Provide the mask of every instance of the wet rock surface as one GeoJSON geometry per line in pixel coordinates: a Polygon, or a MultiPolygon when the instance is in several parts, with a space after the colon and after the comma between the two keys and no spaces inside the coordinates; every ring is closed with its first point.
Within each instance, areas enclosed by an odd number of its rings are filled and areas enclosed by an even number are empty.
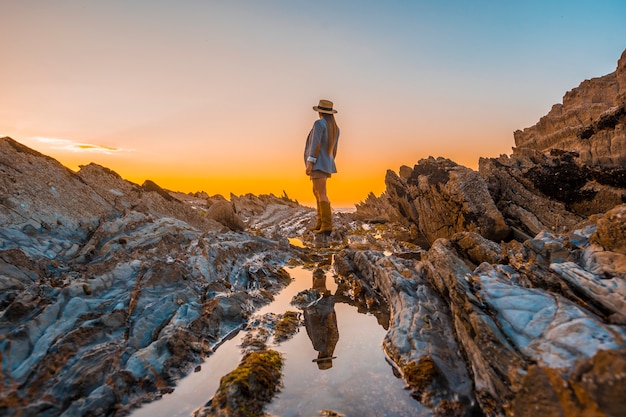
{"type": "MultiPolygon", "coordinates": [[[[308,231],[316,212],[284,196],[210,196],[204,192],[190,195],[165,190],[150,181],[137,185],[94,163],[74,173],[55,161],[8,138],[0,139],[0,415],[14,416],[128,415],[135,406],[162,397],[237,330],[247,328],[241,365],[223,378],[223,386],[196,415],[263,415],[263,408],[280,387],[282,360],[274,347],[297,332],[308,309],[324,303],[324,293],[311,288],[294,298],[294,311],[258,317],[254,313],[292,280],[284,267],[296,265],[333,272],[338,287],[333,297],[374,315],[387,332],[383,346],[391,364],[418,401],[435,416],[619,416],[626,407],[626,255],[625,245],[626,187],[620,146],[590,151],[567,138],[576,131],[592,144],[608,133],[618,145],[623,120],[619,108],[623,87],[623,56],[616,74],[586,83],[567,95],[562,108],[517,138],[514,155],[480,160],[478,173],[444,158],[428,158],[386,175],[387,190],[379,197],[371,195],[352,213],[333,212],[334,232],[326,237],[308,231]],[[571,125],[573,115],[586,106],[583,126],[571,125]],[[602,98],[600,106],[588,106],[589,96],[602,98]]],[[[320,410],[320,415],[341,415],[341,410],[320,410]]]]}
{"type": "Polygon", "coordinates": [[[281,267],[294,256],[287,245],[259,236],[232,231],[229,225],[205,218],[206,208],[215,202],[207,199],[198,208],[155,187],[140,187],[123,180],[112,171],[92,165],[75,175],[55,161],[4,138],[1,169],[12,174],[2,176],[2,196],[10,195],[16,201],[1,204],[0,227],[0,340],[2,367],[0,415],[113,415],[172,390],[176,380],[188,373],[228,335],[245,325],[250,313],[267,302],[291,280],[281,267]],[[45,176],[59,196],[39,190],[33,181],[41,181],[45,176]]]}
{"type": "Polygon", "coordinates": [[[250,352],[245,355],[237,368],[222,378],[218,391],[205,408],[194,413],[194,417],[222,416],[227,417],[262,417],[266,415],[263,411],[264,405],[271,400],[279,388],[279,384],[283,362],[279,352],[268,349],[250,352]]]}
{"type": "MultiPolygon", "coordinates": [[[[391,217],[366,220],[361,213],[334,213],[335,232],[322,239],[306,229],[314,222],[314,211],[284,197],[247,195],[230,199],[172,193],[172,199],[125,181],[101,167],[90,166],[90,181],[100,183],[85,190],[112,188],[121,193],[109,202],[102,200],[102,213],[77,234],[62,225],[24,233],[24,221],[3,217],[0,263],[3,392],[0,404],[3,415],[123,415],[142,402],[153,400],[175,388],[176,380],[189,373],[231,333],[246,326],[249,335],[242,346],[244,353],[267,352],[268,339],[280,344],[301,326],[301,313],[289,312],[283,316],[252,318],[255,310],[291,281],[283,267],[287,265],[333,268],[338,286],[335,296],[375,315],[388,332],[382,346],[416,399],[437,415],[524,415],[524,405],[531,401],[546,415],[573,415],[596,412],[611,415],[625,405],[620,394],[626,387],[623,372],[611,372],[625,360],[626,342],[626,266],[622,235],[625,204],[593,216],[571,213],[564,204],[558,213],[569,227],[547,228],[548,214],[527,205],[540,220],[540,232],[528,239],[515,239],[531,231],[493,241],[478,226],[437,238],[425,248],[419,245],[418,218],[403,217],[408,202],[386,199],[385,207],[395,207],[391,217]],[[206,215],[216,203],[229,216],[206,220],[206,215]],[[235,216],[247,230],[234,231],[225,219],[235,216]],[[289,245],[288,238],[300,240],[300,246],[289,245]]],[[[280,384],[280,371],[267,375],[263,398],[246,395],[244,385],[227,384],[199,413],[218,416],[237,408],[260,412],[280,384]]],[[[48,200],[46,210],[65,211],[79,225],[82,214],[66,206],[71,200],[48,200]]],[[[312,290],[299,294],[294,306],[303,310],[323,297],[312,290]]],[[[455,166],[446,160],[429,160],[432,173],[455,166]]],[[[482,190],[494,191],[488,180],[479,182],[482,190]]],[[[38,218],[37,210],[22,213],[22,217],[38,218]]],[[[414,171],[405,169],[403,175],[409,180],[414,171]]],[[[15,187],[29,188],[15,180],[15,187]]],[[[509,215],[500,215],[510,225],[509,215]]]]}

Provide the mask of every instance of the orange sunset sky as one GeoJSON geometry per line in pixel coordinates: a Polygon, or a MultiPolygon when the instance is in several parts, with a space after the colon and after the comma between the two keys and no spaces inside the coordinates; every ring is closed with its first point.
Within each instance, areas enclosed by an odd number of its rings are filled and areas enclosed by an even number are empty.
{"type": "Polygon", "coordinates": [[[348,207],[364,199],[370,191],[378,195],[384,190],[385,172],[430,156],[443,156],[476,170],[479,158],[512,153],[513,131],[534,125],[568,91],[587,79],[611,73],[626,43],[626,2],[622,0],[557,1],[277,1],[55,0],[0,0],[0,136],[8,136],[57,159],[72,170],[94,161],[139,184],[148,178],[171,190],[187,192],[203,190],[210,194],[285,193],[304,204],[314,202],[302,157],[305,138],[318,115],[311,108],[323,97],[334,101],[341,133],[337,163],[339,172],[328,182],[329,196],[335,207],[348,207]]]}

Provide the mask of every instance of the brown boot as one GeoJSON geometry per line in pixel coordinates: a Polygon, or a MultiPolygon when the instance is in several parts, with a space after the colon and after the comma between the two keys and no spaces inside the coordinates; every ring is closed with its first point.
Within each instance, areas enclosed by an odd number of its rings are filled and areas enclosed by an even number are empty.
{"type": "Polygon", "coordinates": [[[315,225],[311,228],[307,229],[314,232],[320,229],[322,224],[321,215],[320,203],[321,202],[317,201],[317,217],[315,225]]]}
{"type": "Polygon", "coordinates": [[[319,233],[329,234],[333,231],[332,220],[332,214],[330,204],[330,202],[326,201],[320,201],[321,219],[321,225],[320,229],[314,231],[314,233],[319,233]]]}

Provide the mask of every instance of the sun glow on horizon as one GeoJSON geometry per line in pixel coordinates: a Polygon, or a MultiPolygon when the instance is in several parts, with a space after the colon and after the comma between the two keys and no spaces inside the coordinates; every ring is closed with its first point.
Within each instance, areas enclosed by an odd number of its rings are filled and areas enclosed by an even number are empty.
{"type": "Polygon", "coordinates": [[[262,194],[287,195],[301,203],[312,204],[313,197],[302,159],[305,138],[317,116],[311,107],[324,97],[334,102],[341,131],[337,160],[338,172],[328,183],[329,198],[338,205],[350,205],[383,192],[386,171],[417,164],[421,158],[444,157],[476,171],[479,158],[509,154],[514,144],[513,131],[536,124],[565,93],[586,79],[611,73],[624,48],[626,2],[612,0],[599,7],[589,0],[476,4],[453,0],[454,7],[442,2],[332,2],[323,0],[321,4],[288,1],[190,2],[181,8],[173,2],[77,2],[73,0],[46,2],[27,0],[2,4],[4,31],[11,34],[11,42],[4,42],[0,92],[0,131],[75,170],[93,161],[138,184],[149,178],[168,190],[225,195],[262,194]]]}
{"type": "MultiPolygon", "coordinates": [[[[247,171],[240,169],[238,173],[210,173],[200,167],[188,170],[180,169],[179,165],[158,162],[158,165],[143,164],[133,158],[120,156],[124,148],[116,152],[107,151],[107,147],[95,145],[97,150],[88,144],[84,149],[81,143],[62,139],[31,137],[23,143],[43,154],[52,157],[71,170],[77,172],[84,166],[94,163],[114,171],[124,179],[140,185],[149,180],[170,191],[187,193],[206,192],[209,196],[220,195],[228,199],[231,195],[240,196],[249,194],[258,195],[272,194],[277,197],[286,196],[306,206],[315,206],[311,182],[304,173],[304,168],[297,163],[291,163],[284,167],[268,170],[264,176],[255,175],[254,168],[247,171]]],[[[384,191],[384,180],[385,170],[375,170],[368,173],[351,171],[347,166],[344,173],[335,174],[328,182],[329,194],[335,208],[353,208],[355,204],[365,199],[370,192],[379,195],[384,191]]],[[[142,155],[142,151],[134,151],[135,156],[142,155]]]]}

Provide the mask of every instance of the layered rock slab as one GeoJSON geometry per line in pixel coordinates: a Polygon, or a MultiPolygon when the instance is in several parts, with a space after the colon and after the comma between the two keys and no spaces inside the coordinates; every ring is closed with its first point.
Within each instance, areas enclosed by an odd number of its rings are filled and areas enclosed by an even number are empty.
{"type": "MultiPolygon", "coordinates": [[[[390,357],[404,373],[405,378],[421,401],[431,401],[434,411],[447,415],[463,415],[478,406],[487,415],[509,415],[513,408],[518,413],[530,400],[529,394],[543,392],[534,410],[549,415],[609,414],[624,402],[613,394],[626,386],[626,378],[621,374],[612,374],[604,365],[609,357],[622,364],[626,347],[626,328],[623,321],[625,292],[621,270],[600,270],[598,262],[613,253],[590,241],[596,225],[590,225],[563,235],[543,233],[523,244],[515,242],[495,244],[474,233],[464,232],[449,239],[439,239],[417,260],[403,259],[379,252],[346,250],[335,256],[335,269],[353,289],[354,297],[364,297],[374,305],[378,296],[388,303],[392,312],[391,326],[384,343],[390,357]],[[448,402],[444,397],[448,389],[457,391],[456,398],[475,399],[471,401],[448,402]],[[438,379],[443,368],[444,382],[438,379]],[[601,387],[610,390],[603,396],[601,387]],[[458,356],[448,351],[458,350],[458,356]]],[[[605,221],[619,224],[619,218],[611,216],[605,221]]]]}
{"type": "Polygon", "coordinates": [[[573,151],[578,152],[584,164],[623,167],[626,163],[626,49],[618,61],[616,71],[607,75],[584,81],[577,87],[566,93],[561,104],[555,104],[546,116],[542,117],[537,125],[514,132],[515,146],[513,155],[522,155],[529,149],[545,152],[554,149],[573,151]]]}
{"type": "MultiPolygon", "coordinates": [[[[91,164],[74,173],[53,160],[8,138],[0,139],[0,183],[2,194],[0,205],[0,318],[1,381],[0,413],[4,415],[113,415],[171,390],[176,380],[187,373],[224,338],[244,324],[251,311],[270,300],[273,294],[291,281],[282,267],[293,255],[287,245],[258,236],[231,232],[228,223],[243,228],[243,222],[231,208],[228,220],[222,215],[232,206],[220,208],[222,223],[206,218],[206,211],[196,208],[150,181],[140,186],[124,180],[111,170],[91,164]]],[[[206,199],[207,206],[224,199],[206,199]]]]}
{"type": "Polygon", "coordinates": [[[391,311],[391,319],[388,332],[383,343],[386,352],[398,367],[418,400],[434,410],[436,415],[471,416],[476,405],[471,379],[453,333],[453,319],[447,306],[412,266],[411,262],[393,257],[386,257],[382,252],[345,250],[335,256],[335,270],[346,279],[351,281],[357,295],[366,292],[380,294],[386,301],[391,311]]]}
{"type": "MultiPolygon", "coordinates": [[[[380,207],[391,206],[397,214],[391,215],[415,225],[417,229],[416,242],[426,247],[439,238],[449,238],[460,231],[473,231],[491,240],[499,241],[507,237],[510,231],[502,215],[491,199],[486,183],[478,173],[444,158],[429,158],[420,160],[410,173],[405,173],[402,178],[392,171],[388,171],[385,179],[386,189],[381,199],[388,200],[380,207]]],[[[372,217],[375,206],[360,203],[357,207],[357,214],[362,218],[372,217]]]]}
{"type": "MultiPolygon", "coordinates": [[[[281,273],[278,265],[290,257],[275,244],[264,239],[235,234],[203,237],[201,233],[184,223],[165,218],[154,220],[132,212],[127,216],[135,228],[124,234],[125,244],[113,232],[110,236],[100,232],[93,236],[98,242],[85,248],[92,255],[86,260],[79,254],[75,263],[67,262],[39,274],[32,274],[27,279],[36,280],[32,286],[12,289],[11,301],[0,319],[3,357],[3,397],[0,404],[10,416],[20,408],[22,415],[83,413],[100,409],[107,415],[124,403],[127,407],[165,391],[225,337],[243,324],[254,307],[268,302],[276,291],[291,280],[285,272],[281,273]]],[[[20,277],[8,271],[16,280],[20,277]]]]}

